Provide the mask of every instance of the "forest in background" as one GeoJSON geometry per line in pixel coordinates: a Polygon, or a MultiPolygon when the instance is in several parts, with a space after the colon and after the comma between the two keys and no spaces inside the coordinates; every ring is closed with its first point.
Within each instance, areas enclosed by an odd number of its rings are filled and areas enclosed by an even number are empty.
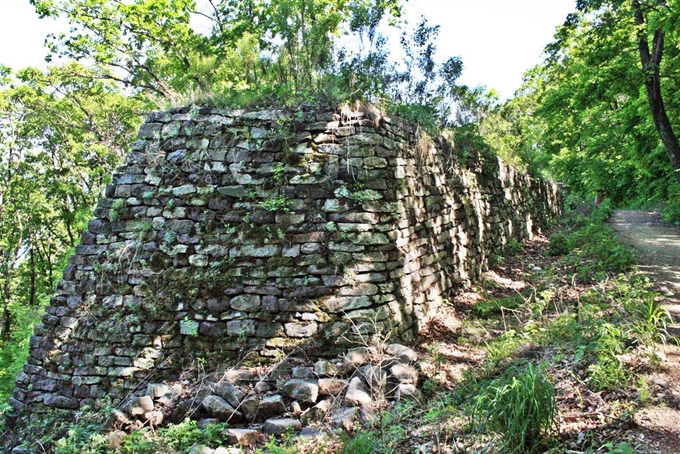
{"type": "Polygon", "coordinates": [[[175,105],[207,105],[260,108],[313,104],[374,103],[388,113],[419,123],[429,132],[452,128],[459,151],[469,147],[492,151],[511,163],[564,183],[570,197],[592,199],[599,190],[618,207],[660,207],[669,221],[680,220],[680,190],[667,140],[662,140],[655,115],[660,97],[672,132],[680,128],[680,94],[675,88],[680,78],[680,1],[581,0],[547,47],[544,62],[527,71],[523,87],[509,101],[501,102],[487,87],[468,87],[456,84],[464,66],[459,57],[440,55],[456,49],[436,49],[437,26],[404,23],[399,0],[211,0],[208,9],[198,11],[194,0],[30,0],[42,17],[65,16],[72,28],[65,34],[46,37],[51,65],[47,71],[0,67],[0,407],[12,391],[14,378],[23,365],[33,327],[61,275],[62,268],[113,171],[121,163],[145,113],[175,105]],[[191,16],[199,14],[212,20],[210,34],[197,33],[190,25],[191,16]],[[396,34],[403,56],[391,56],[386,31],[396,34]]]}

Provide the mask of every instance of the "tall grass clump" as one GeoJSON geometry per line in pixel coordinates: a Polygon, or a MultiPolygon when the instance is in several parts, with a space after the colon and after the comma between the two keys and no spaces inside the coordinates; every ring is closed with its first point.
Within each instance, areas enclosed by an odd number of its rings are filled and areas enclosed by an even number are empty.
{"type": "Polygon", "coordinates": [[[498,448],[498,452],[515,454],[536,452],[539,447],[545,445],[554,429],[558,429],[558,409],[555,399],[555,388],[546,375],[542,366],[535,366],[530,363],[525,368],[513,367],[505,371],[503,375],[493,380],[483,387],[471,407],[472,424],[474,432],[480,435],[492,435],[495,439],[488,449],[498,448]]]}

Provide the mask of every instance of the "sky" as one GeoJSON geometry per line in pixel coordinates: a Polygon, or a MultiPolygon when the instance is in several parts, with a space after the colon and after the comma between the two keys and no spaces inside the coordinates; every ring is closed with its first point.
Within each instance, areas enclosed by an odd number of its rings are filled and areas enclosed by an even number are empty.
{"type": "MultiPolygon", "coordinates": [[[[552,41],[555,30],[575,7],[575,0],[410,0],[406,5],[406,19],[415,26],[423,14],[431,25],[441,25],[437,45],[441,57],[461,56],[465,71],[459,82],[473,87],[481,85],[497,90],[503,100],[509,97],[521,86],[523,73],[540,62],[544,46],[552,41]]],[[[46,51],[43,46],[45,36],[48,32],[67,31],[67,24],[50,19],[42,20],[38,18],[28,0],[0,0],[0,63],[17,69],[29,66],[45,67],[44,58],[46,51]]]]}

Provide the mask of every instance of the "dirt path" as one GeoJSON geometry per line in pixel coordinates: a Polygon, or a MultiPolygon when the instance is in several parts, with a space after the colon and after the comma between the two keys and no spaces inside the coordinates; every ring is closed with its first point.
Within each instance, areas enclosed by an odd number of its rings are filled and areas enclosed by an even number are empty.
{"type": "Polygon", "coordinates": [[[615,211],[610,221],[610,225],[618,232],[623,241],[637,249],[641,270],[654,276],[659,285],[662,292],[666,294],[671,305],[668,309],[676,315],[680,316],[680,227],[669,226],[662,223],[660,215],[656,212],[644,211],[615,211]]]}
{"type": "MultiPolygon", "coordinates": [[[[665,296],[661,304],[671,315],[674,321],[668,327],[669,333],[676,337],[680,337],[680,228],[663,224],[658,213],[647,211],[616,211],[610,220],[610,224],[618,233],[623,242],[637,249],[640,270],[656,281],[658,288],[665,296]]],[[[661,403],[645,408],[636,414],[635,421],[652,445],[661,452],[676,453],[680,452],[680,347],[669,342],[664,348],[665,360],[658,371],[650,374],[650,382],[661,403]]]]}

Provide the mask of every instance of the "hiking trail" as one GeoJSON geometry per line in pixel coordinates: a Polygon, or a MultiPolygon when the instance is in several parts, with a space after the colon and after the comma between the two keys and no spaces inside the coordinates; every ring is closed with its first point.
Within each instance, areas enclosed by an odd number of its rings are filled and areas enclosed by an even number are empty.
{"type": "MultiPolygon", "coordinates": [[[[668,311],[673,320],[667,327],[667,331],[676,338],[680,338],[680,227],[664,224],[659,214],[652,211],[631,211],[617,210],[613,215],[609,222],[624,243],[632,247],[637,251],[639,268],[642,273],[649,276],[663,296],[660,306],[668,311]]],[[[646,408],[636,413],[634,421],[645,432],[653,445],[666,447],[663,452],[674,453],[680,452],[680,347],[672,342],[668,342],[663,348],[665,360],[659,369],[650,375],[650,380],[659,390],[660,403],[646,408]]]]}

